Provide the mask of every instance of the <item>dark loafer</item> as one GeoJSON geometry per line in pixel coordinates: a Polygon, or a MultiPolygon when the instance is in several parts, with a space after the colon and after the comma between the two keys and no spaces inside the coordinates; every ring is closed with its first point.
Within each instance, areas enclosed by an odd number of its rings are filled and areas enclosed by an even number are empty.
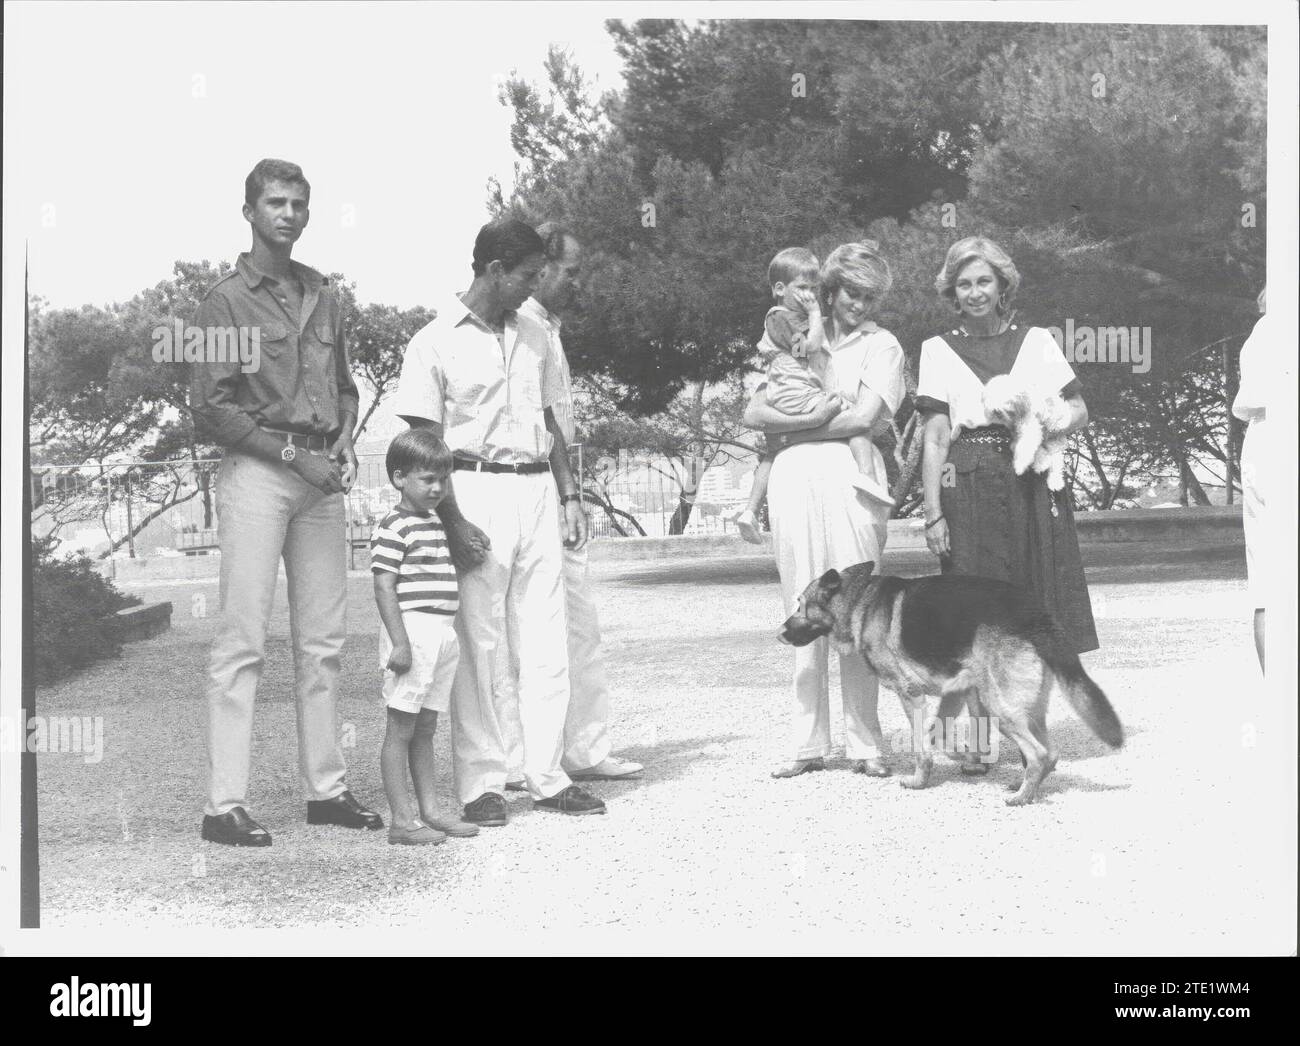
{"type": "Polygon", "coordinates": [[[307,823],[314,825],[334,825],[352,828],[363,828],[371,830],[383,829],[384,825],[382,816],[366,808],[353,797],[350,792],[345,790],[340,795],[328,800],[316,801],[307,801],[307,823]]]}
{"type": "Polygon", "coordinates": [[[606,814],[605,803],[575,785],[571,785],[554,796],[534,801],[534,809],[551,811],[571,815],[583,815],[606,814]]]}
{"type": "Polygon", "coordinates": [[[204,816],[200,835],[204,840],[227,845],[259,847],[268,847],[272,845],[272,838],[268,832],[248,815],[244,808],[236,807],[220,816],[204,816]]]}
{"type": "Polygon", "coordinates": [[[504,797],[494,792],[487,792],[464,807],[463,820],[471,824],[488,827],[504,826],[507,822],[507,811],[504,797]]]}

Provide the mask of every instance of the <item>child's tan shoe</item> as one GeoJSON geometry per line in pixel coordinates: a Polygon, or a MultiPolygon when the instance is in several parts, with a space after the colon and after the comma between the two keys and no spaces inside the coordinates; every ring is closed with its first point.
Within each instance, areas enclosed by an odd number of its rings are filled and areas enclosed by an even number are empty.
{"type": "Polygon", "coordinates": [[[418,822],[409,827],[390,826],[388,834],[388,843],[396,845],[435,845],[443,843],[447,838],[446,834],[423,823],[418,822]]]}
{"type": "Polygon", "coordinates": [[[439,833],[443,833],[447,836],[458,838],[466,838],[476,836],[481,832],[478,826],[452,817],[424,818],[424,823],[430,828],[439,833]]]}

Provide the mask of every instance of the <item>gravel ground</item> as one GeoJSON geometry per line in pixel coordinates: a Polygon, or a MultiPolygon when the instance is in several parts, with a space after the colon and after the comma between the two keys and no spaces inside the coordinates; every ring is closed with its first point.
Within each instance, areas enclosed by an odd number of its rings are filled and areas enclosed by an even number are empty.
{"type": "MultiPolygon", "coordinates": [[[[135,586],[144,599],[174,601],[173,630],[38,695],[38,713],[103,716],[106,739],[102,762],[67,753],[40,757],[42,925],[140,950],[206,948],[198,931],[216,928],[293,930],[257,938],[267,950],[309,949],[315,932],[348,927],[353,951],[745,951],[810,953],[1273,954],[1295,952],[1295,710],[1270,711],[1252,658],[1241,547],[1123,547],[1086,553],[1103,650],[1084,658],[1126,723],[1129,742],[1111,754],[1063,707],[1054,707],[1049,726],[1062,759],[1035,806],[1007,809],[1003,786],[1019,779],[1019,759],[1009,743],[986,779],[965,779],[941,756],[931,788],[918,793],[852,773],[841,756],[825,772],[777,782],[767,772],[787,757],[789,651],[774,640],[782,616],[774,567],[765,559],[707,559],[593,566],[615,701],[615,750],[648,766],[642,780],[594,786],[610,807],[606,817],[574,818],[532,811],[528,798],[511,793],[509,826],[431,848],[390,847],[383,834],[307,827],[297,787],[291,665],[283,590],[279,593],[256,723],[252,794],[255,815],[275,836],[268,851],[205,845],[198,837],[204,766],[200,693],[217,602],[215,581],[135,586]]],[[[377,764],[384,715],[376,699],[376,615],[367,575],[350,578],[350,630],[339,708],[354,793],[386,813],[377,764]]],[[[923,553],[887,554],[886,573],[925,574],[933,562],[923,553]]],[[[881,693],[885,735],[902,743],[907,725],[895,698],[881,693]]],[[[451,802],[447,731],[440,725],[438,755],[444,795],[451,802]]],[[[889,756],[896,773],[908,764],[902,750],[889,756]]]]}

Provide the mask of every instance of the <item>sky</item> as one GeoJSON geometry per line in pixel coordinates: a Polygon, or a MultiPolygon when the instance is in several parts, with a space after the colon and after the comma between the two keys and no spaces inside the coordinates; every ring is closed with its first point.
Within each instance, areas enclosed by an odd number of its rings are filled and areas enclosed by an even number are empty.
{"type": "Polygon", "coordinates": [[[549,42],[565,45],[601,91],[621,87],[620,64],[604,26],[605,5],[197,3],[193,4],[6,4],[6,90],[17,91],[18,125],[7,130],[6,185],[19,233],[28,239],[31,289],[57,307],[120,302],[170,276],[175,260],[231,260],[249,246],[250,231],[241,214],[244,178],[257,160],[268,155],[300,163],[312,185],[311,219],[294,257],[324,272],[340,271],[357,284],[358,300],[407,307],[428,302],[431,292],[466,286],[474,234],[486,218],[487,180],[495,174],[509,190],[514,157],[509,141],[509,111],[496,100],[498,82],[513,70],[539,83],[549,42]]]}

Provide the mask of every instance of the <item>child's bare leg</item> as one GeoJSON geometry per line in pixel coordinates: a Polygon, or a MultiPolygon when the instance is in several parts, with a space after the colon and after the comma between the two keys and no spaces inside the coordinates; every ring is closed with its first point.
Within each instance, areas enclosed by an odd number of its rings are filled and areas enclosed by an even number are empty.
{"type": "Polygon", "coordinates": [[[860,434],[849,439],[849,448],[856,466],[855,479],[855,486],[876,500],[893,505],[894,503],[885,485],[874,478],[875,474],[873,447],[873,442],[868,434],[860,434]]]}
{"type": "Polygon", "coordinates": [[[479,830],[476,825],[461,821],[457,816],[441,816],[435,790],[435,765],[433,745],[437,721],[437,713],[427,709],[422,709],[416,722],[410,749],[410,767],[420,813],[420,819],[431,828],[450,836],[465,837],[477,835],[479,830]]]}
{"type": "Polygon", "coordinates": [[[870,474],[874,466],[873,457],[871,453],[872,441],[868,435],[860,434],[849,438],[849,447],[859,472],[870,474]]]}
{"type": "Polygon", "coordinates": [[[437,712],[422,708],[414,723],[413,735],[409,748],[409,765],[421,818],[427,822],[427,816],[438,816],[434,781],[435,773],[433,743],[437,722],[437,712]]]}
{"type": "Polygon", "coordinates": [[[756,469],[747,506],[737,518],[736,522],[743,539],[750,543],[762,544],[762,537],[757,524],[756,514],[761,506],[767,490],[769,476],[771,471],[773,458],[765,455],[760,459],[756,469]]]}
{"type": "Polygon", "coordinates": [[[407,770],[417,719],[415,714],[391,708],[387,708],[387,726],[381,750],[381,775],[391,814],[391,824],[396,827],[409,828],[417,821],[416,812],[407,788],[407,770]]]}

